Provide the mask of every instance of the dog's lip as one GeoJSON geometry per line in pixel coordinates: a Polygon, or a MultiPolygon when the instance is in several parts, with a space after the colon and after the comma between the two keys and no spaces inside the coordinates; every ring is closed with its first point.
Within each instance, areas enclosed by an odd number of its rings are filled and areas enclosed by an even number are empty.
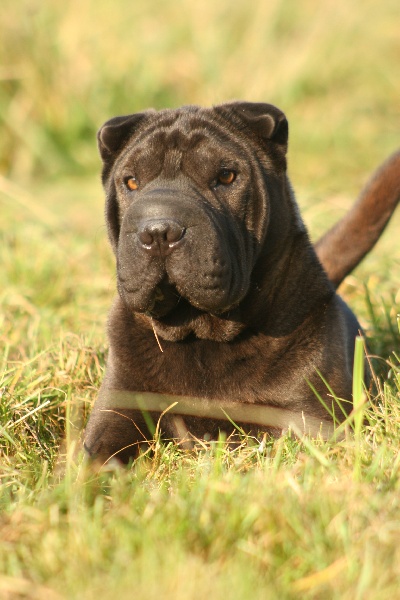
{"type": "MultiPolygon", "coordinates": [[[[166,276],[161,282],[152,289],[139,305],[132,298],[134,305],[134,311],[144,313],[155,318],[163,317],[168,314],[177,306],[181,299],[181,296],[175,286],[169,282],[168,278],[166,276]]],[[[120,279],[122,290],[129,296],[135,296],[143,289],[138,286],[126,285],[123,280],[120,279]]]]}
{"type": "MultiPolygon", "coordinates": [[[[238,301],[220,308],[214,306],[211,308],[196,301],[196,299],[181,293],[181,291],[175,284],[170,282],[167,274],[163,279],[155,286],[151,289],[142,302],[138,304],[137,299],[132,298],[133,310],[161,320],[172,316],[176,317],[179,310],[181,309],[185,312],[189,308],[197,313],[204,313],[216,316],[223,317],[228,314],[237,307],[238,301]]],[[[130,296],[134,296],[143,291],[143,286],[132,285],[133,282],[119,276],[119,282],[124,294],[130,296]]]]}
{"type": "Polygon", "coordinates": [[[119,282],[121,285],[123,289],[123,291],[129,294],[135,294],[142,288],[135,286],[137,287],[127,285],[125,282],[126,280],[119,278],[119,282]]]}
{"type": "MultiPolygon", "coordinates": [[[[200,313],[205,313],[221,317],[227,314],[236,308],[238,303],[222,307],[220,310],[216,309],[211,310],[205,306],[181,295],[175,287],[171,285],[171,291],[167,299],[158,285],[156,287],[146,303],[135,307],[135,312],[141,312],[157,319],[161,319],[169,316],[172,312],[176,312],[183,304],[189,306],[194,310],[200,313]]],[[[122,285],[124,292],[131,296],[137,293],[140,288],[132,288],[122,285]]]]}

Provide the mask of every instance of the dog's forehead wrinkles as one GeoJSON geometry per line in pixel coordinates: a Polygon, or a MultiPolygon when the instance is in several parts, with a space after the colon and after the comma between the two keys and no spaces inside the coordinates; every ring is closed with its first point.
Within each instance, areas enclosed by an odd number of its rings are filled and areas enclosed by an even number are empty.
{"type": "Polygon", "coordinates": [[[200,168],[199,161],[203,164],[210,163],[213,170],[220,168],[224,162],[232,163],[233,159],[240,160],[246,158],[244,150],[240,145],[218,130],[218,126],[208,124],[201,126],[197,123],[193,123],[193,127],[183,129],[176,123],[161,129],[151,129],[146,136],[142,134],[138,139],[133,139],[122,156],[121,164],[126,165],[132,164],[132,159],[136,166],[153,164],[153,176],[162,172],[167,179],[176,178],[184,167],[183,162],[184,158],[186,166],[191,165],[190,170],[200,168]]]}
{"type": "Polygon", "coordinates": [[[163,174],[166,179],[173,179],[177,178],[180,171],[182,162],[183,154],[182,150],[176,147],[173,147],[168,149],[165,153],[163,168],[163,174]]]}
{"type": "Polygon", "coordinates": [[[142,140],[150,138],[154,134],[166,133],[177,130],[178,130],[182,133],[190,134],[195,129],[193,115],[200,111],[199,107],[192,106],[194,107],[183,107],[182,109],[172,110],[169,109],[154,113],[150,119],[145,122],[143,127],[139,128],[138,132],[133,137],[135,143],[140,143],[142,140]]]}
{"type": "Polygon", "coordinates": [[[134,145],[144,142],[158,144],[162,142],[186,150],[194,147],[204,140],[219,140],[223,142],[238,143],[238,137],[232,135],[231,128],[236,129],[232,122],[227,130],[226,125],[226,119],[215,113],[213,109],[204,109],[194,106],[190,106],[175,110],[164,110],[154,114],[134,136],[131,141],[134,145]]]}
{"type": "Polygon", "coordinates": [[[166,179],[173,179],[178,177],[182,167],[183,157],[193,150],[204,141],[205,135],[201,132],[188,130],[183,132],[180,127],[172,126],[167,129],[156,131],[141,143],[141,159],[145,161],[156,159],[160,164],[160,168],[163,174],[166,179]]]}

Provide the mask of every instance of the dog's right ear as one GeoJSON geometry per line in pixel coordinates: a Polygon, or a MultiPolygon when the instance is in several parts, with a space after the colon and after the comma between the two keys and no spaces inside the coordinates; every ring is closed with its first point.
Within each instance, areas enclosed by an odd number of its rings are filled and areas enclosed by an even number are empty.
{"type": "Polygon", "coordinates": [[[119,211],[115,187],[113,184],[108,182],[115,160],[120,153],[137,130],[144,121],[154,111],[151,110],[140,113],[136,113],[131,115],[115,117],[106,122],[100,129],[97,134],[99,151],[103,162],[102,178],[103,184],[107,189],[107,195],[106,208],[108,232],[113,250],[116,253],[120,228],[120,222],[119,211]]]}
{"type": "Polygon", "coordinates": [[[98,144],[100,154],[103,161],[107,162],[114,158],[122,150],[126,143],[144,120],[153,111],[149,110],[141,113],[136,113],[131,115],[114,117],[105,123],[100,129],[97,134],[98,144]]]}

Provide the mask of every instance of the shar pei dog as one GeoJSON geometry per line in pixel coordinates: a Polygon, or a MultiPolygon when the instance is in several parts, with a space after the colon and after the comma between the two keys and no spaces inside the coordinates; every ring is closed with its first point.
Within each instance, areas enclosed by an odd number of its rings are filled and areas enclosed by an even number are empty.
{"type": "Polygon", "coordinates": [[[113,457],[127,463],[154,434],[154,423],[165,438],[215,439],[221,430],[229,434],[236,428],[252,435],[261,430],[278,434],[292,425],[296,432],[329,435],[335,420],[341,422],[351,410],[354,344],[361,327],[351,310],[336,293],[336,287],[374,244],[397,204],[400,192],[400,153],[392,155],[366,187],[352,210],[313,247],[302,219],[286,171],[288,123],[280,109],[265,103],[233,102],[209,108],[187,106],[174,110],[149,111],[111,119],[99,130],[98,139],[103,168],[108,234],[116,260],[118,294],[109,315],[108,332],[110,345],[105,378],[85,431],[85,447],[89,455],[104,462],[113,457]],[[336,406],[333,395],[343,400],[340,407],[336,406]]]}

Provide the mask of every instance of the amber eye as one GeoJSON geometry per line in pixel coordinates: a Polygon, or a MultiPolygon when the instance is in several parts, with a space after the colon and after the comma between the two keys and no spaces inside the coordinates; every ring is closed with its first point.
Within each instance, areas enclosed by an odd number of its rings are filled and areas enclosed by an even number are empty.
{"type": "Polygon", "coordinates": [[[236,174],[234,171],[227,169],[222,169],[218,175],[218,176],[217,180],[219,184],[225,185],[229,185],[233,183],[234,182],[236,178],[236,174]]]}
{"type": "Polygon", "coordinates": [[[135,177],[130,177],[125,180],[125,183],[129,190],[137,190],[138,188],[138,183],[135,177]]]}

